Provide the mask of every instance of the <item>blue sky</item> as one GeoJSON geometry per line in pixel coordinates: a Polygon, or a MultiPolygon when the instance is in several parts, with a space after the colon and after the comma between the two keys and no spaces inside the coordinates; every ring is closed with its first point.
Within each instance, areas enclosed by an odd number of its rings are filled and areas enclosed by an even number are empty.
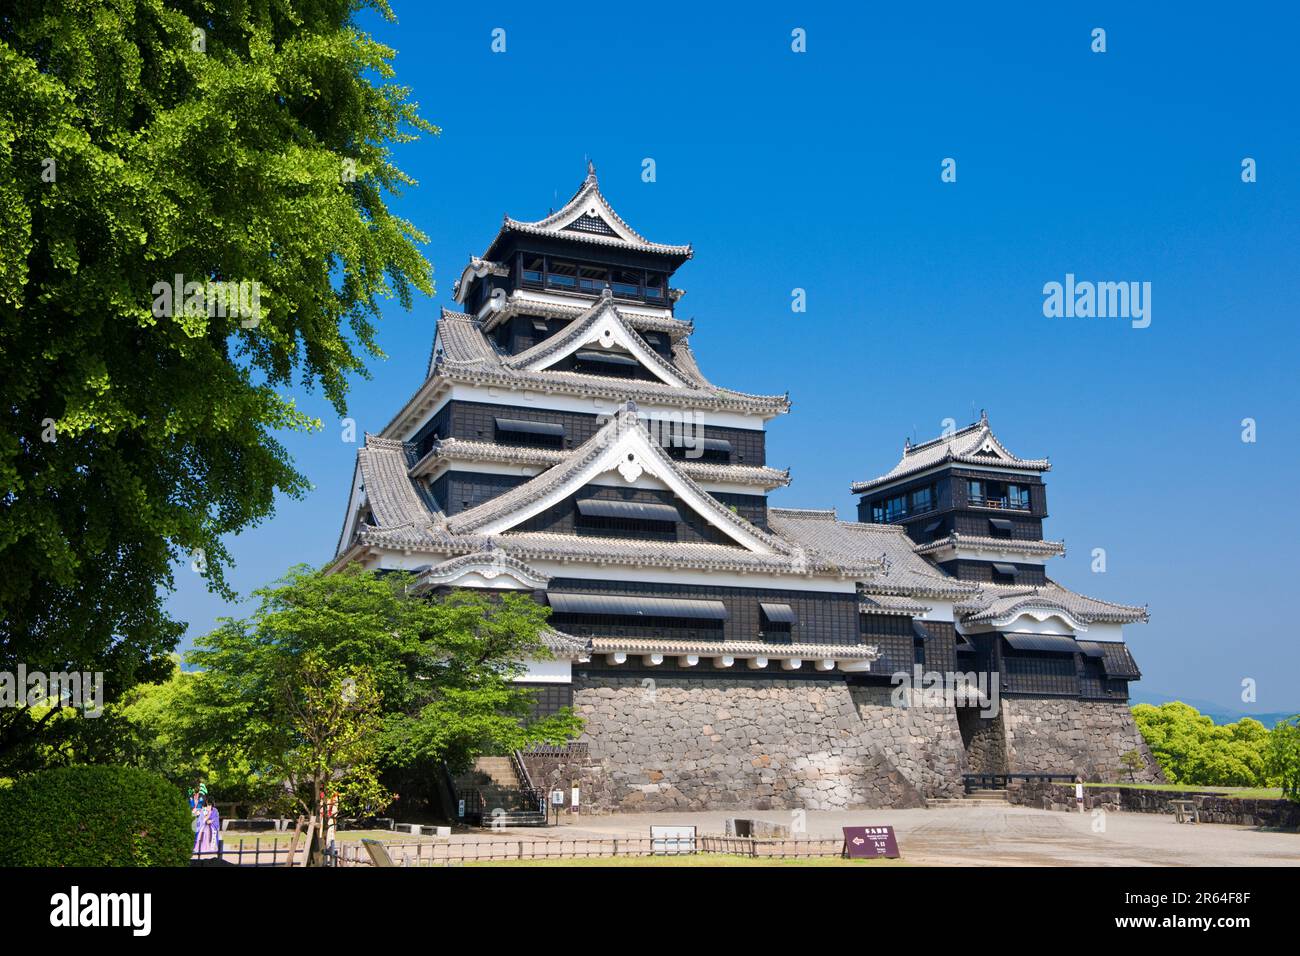
{"type": "MultiPolygon", "coordinates": [[[[388,306],[379,339],[389,357],[353,388],[349,410],[361,430],[378,430],[423,379],[435,321],[469,255],[483,252],[504,214],[537,219],[572,195],[593,158],[606,196],[632,226],[655,241],[694,243],[696,257],[678,272],[679,314],[696,320],[695,353],[712,381],[746,391],[792,394],[794,412],[770,425],[769,463],[793,468],[794,480],[772,503],[855,511],[848,482],[880,474],[896,463],[905,437],[932,438],[950,416],[965,425],[984,407],[1001,439],[1022,457],[1050,456],[1048,537],[1065,539],[1069,550],[1048,571],[1084,593],[1151,606],[1152,621],[1126,630],[1145,677],[1142,689],[1239,704],[1242,678],[1257,680],[1259,710],[1300,709],[1300,645],[1291,634],[1297,419],[1295,303],[1300,296],[1295,31],[1294,13],[1132,9],[1132,4],[962,6],[807,11],[802,4],[746,4],[740,17],[675,3],[588,10],[498,3],[492,10],[395,0],[396,26],[367,15],[362,24],[398,50],[396,72],[443,134],[400,147],[397,162],[420,182],[392,205],[427,233],[438,293],[408,312],[388,306]],[[1042,286],[1069,274],[1088,280],[1151,282],[1151,326],[1135,330],[1123,319],[1044,318],[1042,286]],[[1107,549],[1107,573],[1089,571],[1094,547],[1107,549]],[[1241,182],[1242,158],[1257,160],[1258,182],[1241,182]],[[807,289],[807,313],[790,311],[793,288],[807,289]],[[1105,54],[1090,52],[1092,28],[1107,30],[1105,54]],[[807,30],[807,53],[790,51],[793,28],[807,30]],[[1244,417],[1257,419],[1258,441],[1240,440],[1244,417]],[[940,163],[956,159],[957,182],[941,183],[940,163]],[[491,53],[491,31],[506,29],[506,53],[491,53]],[[645,157],[656,160],[657,182],[640,180],[645,157]]],[[[323,432],[286,441],[316,489],[303,501],[282,501],[275,518],[233,540],[232,584],[244,595],[297,562],[324,563],[334,552],[356,453],[318,393],[300,401],[327,422],[323,432]]],[[[199,577],[182,567],[169,607],[199,635],[221,615],[248,611],[207,594],[199,577]]]]}

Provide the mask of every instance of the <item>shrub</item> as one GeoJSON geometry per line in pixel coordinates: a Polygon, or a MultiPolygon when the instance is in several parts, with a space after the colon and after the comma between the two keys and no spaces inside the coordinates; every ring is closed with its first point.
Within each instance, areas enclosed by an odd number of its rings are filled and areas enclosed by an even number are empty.
{"type": "Polygon", "coordinates": [[[71,766],[48,770],[14,781],[11,787],[0,789],[0,866],[187,866],[193,842],[192,818],[183,793],[159,775],[134,768],[109,766],[71,766]]]}

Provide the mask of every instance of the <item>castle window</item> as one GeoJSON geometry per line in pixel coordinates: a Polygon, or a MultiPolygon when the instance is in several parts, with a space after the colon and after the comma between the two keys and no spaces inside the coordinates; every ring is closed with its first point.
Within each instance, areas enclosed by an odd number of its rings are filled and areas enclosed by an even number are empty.
{"type": "Polygon", "coordinates": [[[684,429],[673,429],[669,436],[666,450],[670,456],[680,459],[711,461],[725,463],[731,461],[732,447],[730,440],[701,437],[698,433],[689,435],[684,433],[684,429]]]}
{"type": "Polygon", "coordinates": [[[967,480],[967,500],[971,506],[1022,511],[1030,510],[1029,488],[1025,485],[1009,484],[997,481],[989,481],[967,480]]]}
{"type": "Polygon", "coordinates": [[[579,265],[578,270],[578,285],[581,291],[591,293],[600,293],[609,281],[609,272],[606,268],[587,265],[579,265]]]}
{"type": "Polygon", "coordinates": [[[578,282],[578,266],[574,263],[551,260],[548,263],[549,267],[546,277],[546,283],[548,287],[557,288],[564,290],[573,290],[577,288],[578,282]]]}
{"type": "Polygon", "coordinates": [[[636,637],[669,636],[679,639],[723,639],[723,624],[729,615],[722,601],[597,594],[549,592],[547,598],[553,610],[552,625],[569,634],[636,637]]]}
{"type": "Polygon", "coordinates": [[[990,518],[989,520],[991,536],[1002,538],[1011,538],[1013,534],[1013,524],[1010,519],[990,518]]]}
{"type": "Polygon", "coordinates": [[[614,295],[629,298],[639,298],[642,294],[642,282],[645,274],[635,270],[614,270],[612,274],[612,291],[614,295]]]}
{"type": "Polygon", "coordinates": [[[1029,510],[1030,504],[1030,495],[1029,488],[1023,485],[1009,484],[1007,488],[1008,507],[1020,510],[1029,510]]]}
{"type": "Polygon", "coordinates": [[[503,418],[495,418],[496,437],[499,442],[537,447],[562,447],[565,433],[563,425],[556,423],[537,422],[503,418]]]}
{"type": "Polygon", "coordinates": [[[681,519],[680,513],[673,505],[606,499],[583,499],[576,502],[577,514],[574,526],[579,533],[610,537],[650,538],[656,540],[677,540],[677,524],[681,519]]]}
{"type": "Polygon", "coordinates": [[[516,686],[529,688],[535,694],[528,720],[529,722],[553,715],[563,708],[572,706],[573,691],[571,684],[539,684],[519,682],[516,686]]]}
{"type": "Polygon", "coordinates": [[[523,263],[522,278],[525,284],[534,283],[540,285],[543,281],[545,269],[545,261],[543,256],[523,255],[523,263]]]}
{"type": "Polygon", "coordinates": [[[996,562],[992,564],[992,574],[994,583],[1007,584],[1012,584],[1016,583],[1018,571],[1016,565],[996,562]]]}
{"type": "Polygon", "coordinates": [[[646,273],[645,296],[649,299],[662,300],[664,296],[663,288],[664,280],[663,275],[656,273],[646,273]]]}
{"type": "Polygon", "coordinates": [[[583,350],[573,354],[573,370],[581,373],[611,376],[622,378],[642,378],[650,375],[635,357],[625,352],[607,351],[583,350]]]}

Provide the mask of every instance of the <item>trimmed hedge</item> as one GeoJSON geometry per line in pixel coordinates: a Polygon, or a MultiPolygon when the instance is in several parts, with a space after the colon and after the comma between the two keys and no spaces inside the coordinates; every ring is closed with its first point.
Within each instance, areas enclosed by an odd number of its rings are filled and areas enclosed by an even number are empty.
{"type": "Polygon", "coordinates": [[[0,867],[25,866],[188,866],[193,840],[192,818],[183,792],[159,775],[134,768],[109,766],[73,766],[48,770],[14,781],[11,787],[0,789],[0,867]]]}

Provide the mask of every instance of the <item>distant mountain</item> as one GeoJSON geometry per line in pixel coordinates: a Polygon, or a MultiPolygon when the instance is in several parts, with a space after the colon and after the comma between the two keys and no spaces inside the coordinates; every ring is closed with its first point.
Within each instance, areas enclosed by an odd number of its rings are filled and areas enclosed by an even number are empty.
{"type": "Polygon", "coordinates": [[[1217,724],[1233,723],[1243,717],[1249,716],[1270,728],[1280,721],[1296,715],[1300,713],[1300,705],[1292,710],[1267,712],[1256,710],[1246,710],[1199,698],[1140,689],[1131,694],[1131,704],[1145,703],[1155,705],[1173,701],[1180,701],[1194,708],[1202,714],[1210,717],[1217,724]]]}

